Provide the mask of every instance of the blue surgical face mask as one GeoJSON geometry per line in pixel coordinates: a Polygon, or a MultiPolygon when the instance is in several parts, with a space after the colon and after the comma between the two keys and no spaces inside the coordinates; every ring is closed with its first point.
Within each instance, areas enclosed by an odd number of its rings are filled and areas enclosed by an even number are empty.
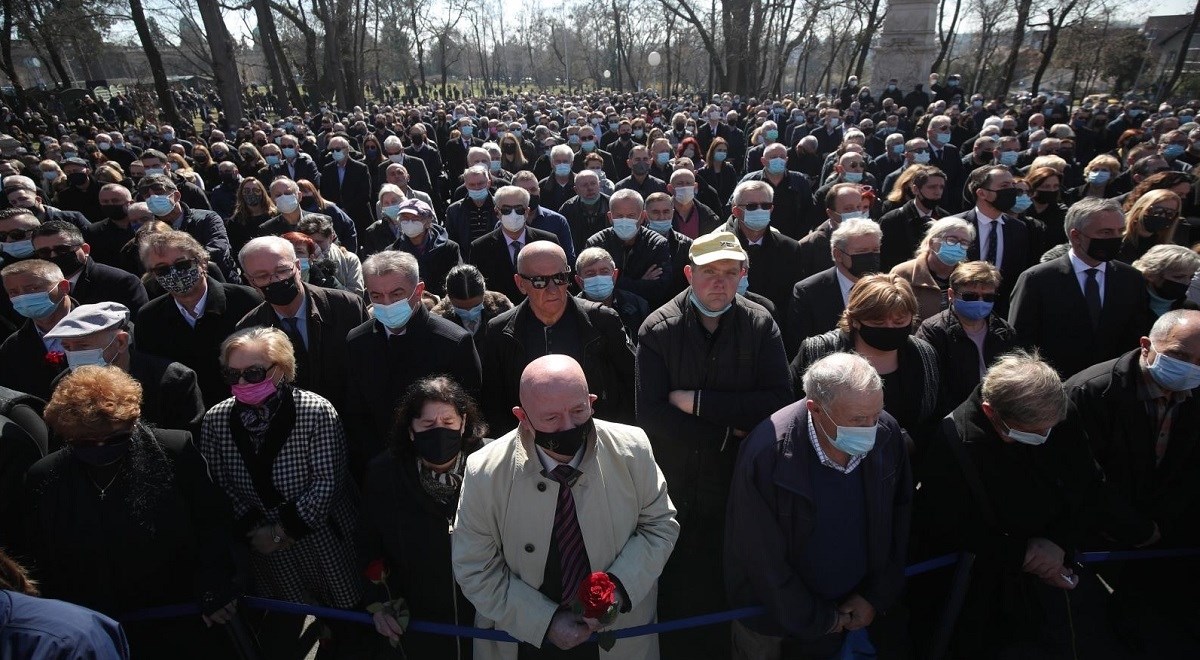
{"type": "Polygon", "coordinates": [[[1180,145],[1172,144],[1168,144],[1163,149],[1162,153],[1165,158],[1170,159],[1174,159],[1182,155],[1186,150],[1186,148],[1180,145]]]}
{"type": "Polygon", "coordinates": [[[31,239],[26,239],[19,241],[0,243],[0,251],[12,257],[19,259],[24,259],[32,255],[34,250],[31,239]]]}
{"type": "Polygon", "coordinates": [[[1086,177],[1089,184],[1096,185],[1104,185],[1110,180],[1111,176],[1110,170],[1102,169],[1089,172],[1086,177]]]}
{"type": "Polygon", "coordinates": [[[1200,366],[1194,365],[1184,361],[1161,353],[1157,353],[1154,362],[1146,366],[1147,370],[1155,381],[1162,387],[1173,392],[1189,391],[1200,387],[1200,366]]]}
{"type": "Polygon", "coordinates": [[[839,213],[839,221],[842,222],[854,219],[868,219],[868,215],[864,212],[860,211],[850,211],[850,212],[839,213]]]}
{"type": "Polygon", "coordinates": [[[940,261],[947,265],[953,266],[963,261],[967,255],[967,247],[961,244],[953,245],[946,243],[942,243],[937,251],[936,255],[940,261]]]}
{"type": "Polygon", "coordinates": [[[591,300],[596,301],[601,301],[605,300],[613,293],[614,287],[614,282],[611,275],[598,275],[589,277],[583,279],[583,290],[586,297],[591,300]]]}
{"type": "Polygon", "coordinates": [[[672,231],[673,227],[673,220],[650,220],[647,224],[648,228],[661,234],[666,235],[672,231]]]}
{"type": "Polygon", "coordinates": [[[698,312],[707,317],[711,318],[715,318],[719,317],[729,310],[732,306],[732,302],[728,304],[719,311],[713,311],[704,306],[700,301],[692,289],[689,293],[689,299],[698,312]]]}
{"type": "Polygon", "coordinates": [[[171,213],[176,206],[169,196],[165,195],[151,195],[146,201],[148,209],[157,217],[165,216],[171,213]]]}
{"type": "Polygon", "coordinates": [[[952,133],[947,132],[945,133],[936,133],[936,139],[940,144],[944,145],[949,144],[952,137],[952,133]]]}
{"type": "Polygon", "coordinates": [[[901,142],[900,144],[896,144],[891,147],[891,152],[896,155],[900,155],[904,153],[905,146],[901,142]]]}
{"type": "Polygon", "coordinates": [[[727,152],[723,151],[714,151],[714,161],[719,162],[723,162],[727,157],[727,152]]]}
{"type": "Polygon", "coordinates": [[[1011,428],[1007,423],[1001,422],[1006,431],[1005,435],[1011,439],[1019,443],[1032,446],[1036,446],[1044,444],[1048,439],[1049,433],[1042,435],[1030,432],[1016,430],[1011,428]]]}
{"type": "Polygon", "coordinates": [[[311,269],[311,262],[309,258],[305,257],[301,257],[298,259],[300,266],[301,272],[303,276],[307,276],[308,273],[311,269]]]}
{"type": "Polygon", "coordinates": [[[670,157],[670,152],[661,152],[655,155],[657,164],[661,166],[668,164],[670,157]]]}
{"type": "Polygon", "coordinates": [[[109,362],[104,355],[107,350],[117,340],[115,335],[108,345],[102,348],[81,350],[79,351],[65,351],[67,363],[70,370],[76,370],[84,366],[108,366],[109,362]]]}
{"type": "Polygon", "coordinates": [[[481,202],[487,198],[489,193],[488,188],[482,189],[468,189],[468,194],[471,200],[478,202],[481,202]]]}
{"type": "Polygon", "coordinates": [[[59,303],[52,300],[49,292],[38,292],[12,297],[10,301],[15,311],[23,317],[31,319],[40,319],[49,316],[57,308],[59,303]]]}
{"type": "Polygon", "coordinates": [[[628,218],[614,218],[612,224],[614,231],[619,238],[624,241],[632,238],[638,233],[638,223],[636,219],[628,218]]]}
{"type": "Polygon", "coordinates": [[[571,163],[559,163],[554,166],[554,171],[556,176],[563,177],[568,176],[571,172],[571,163]]]}
{"type": "Polygon", "coordinates": [[[764,132],[765,138],[770,141],[777,141],[779,134],[778,130],[770,129],[764,132]]]}
{"type": "Polygon", "coordinates": [[[1019,153],[1015,151],[1002,151],[999,155],[999,163],[1006,166],[1011,166],[1015,165],[1019,157],[1019,153]]]}
{"type": "MultiPolygon", "coordinates": [[[[836,425],[836,436],[830,437],[826,434],[827,438],[834,447],[852,456],[860,456],[866,454],[874,447],[877,431],[877,424],[869,427],[849,427],[837,425],[835,420],[825,411],[821,413],[836,425]]],[[[823,428],[821,433],[825,433],[823,428]]]]}
{"type": "Polygon", "coordinates": [[[761,231],[767,228],[771,220],[771,211],[764,209],[757,209],[755,210],[744,210],[743,213],[742,223],[744,227],[753,231],[761,231]]]}
{"type": "Polygon", "coordinates": [[[913,163],[918,164],[927,164],[930,160],[930,154],[926,151],[924,152],[914,152],[913,159],[913,163]]]}
{"type": "Polygon", "coordinates": [[[481,320],[484,307],[483,303],[480,303],[473,307],[468,309],[459,308],[455,306],[453,309],[460,319],[466,322],[477,322],[481,320]]]}
{"type": "Polygon", "coordinates": [[[1036,154],[1041,144],[1041,140],[1029,141],[1029,149],[1032,153],[1036,154]]]}
{"type": "Polygon", "coordinates": [[[742,276],[739,282],[737,289],[737,294],[744,296],[747,293],[749,284],[748,279],[748,274],[742,276]]]}
{"type": "Polygon", "coordinates": [[[493,160],[489,162],[489,168],[492,173],[500,171],[502,164],[502,162],[498,160],[493,160]]]}
{"type": "Polygon", "coordinates": [[[1032,199],[1028,194],[1021,192],[1017,197],[1011,210],[1011,212],[1018,214],[1022,213],[1027,210],[1032,204],[1032,199]]]}
{"type": "Polygon", "coordinates": [[[848,171],[843,173],[843,177],[845,182],[852,183],[858,183],[862,181],[863,177],[863,172],[852,172],[848,171]]]}
{"type": "Polygon", "coordinates": [[[286,147],[282,149],[283,156],[288,159],[294,159],[297,155],[297,149],[290,147],[286,147]]]}
{"type": "Polygon", "coordinates": [[[275,155],[268,155],[265,159],[267,164],[270,166],[276,166],[280,164],[280,157],[275,155]]]}
{"type": "Polygon", "coordinates": [[[779,157],[769,159],[767,166],[768,173],[777,175],[786,172],[787,162],[785,158],[779,157]]]}
{"type": "Polygon", "coordinates": [[[396,330],[401,328],[408,322],[411,317],[413,309],[409,299],[403,299],[387,305],[376,303],[373,305],[374,315],[384,326],[392,330],[396,330]]]}
{"type": "Polygon", "coordinates": [[[967,301],[956,298],[953,303],[953,310],[959,315],[969,320],[976,321],[987,318],[992,312],[995,303],[981,300],[971,301],[967,301]]]}
{"type": "Polygon", "coordinates": [[[346,154],[344,150],[336,149],[331,151],[332,159],[336,162],[343,162],[346,158],[346,154]]]}
{"type": "Polygon", "coordinates": [[[400,204],[393,204],[391,205],[386,205],[381,208],[382,213],[388,218],[392,220],[396,220],[400,209],[400,204]]]}
{"type": "Polygon", "coordinates": [[[468,138],[472,136],[474,131],[474,127],[470,125],[460,126],[460,131],[463,136],[468,138]]]}

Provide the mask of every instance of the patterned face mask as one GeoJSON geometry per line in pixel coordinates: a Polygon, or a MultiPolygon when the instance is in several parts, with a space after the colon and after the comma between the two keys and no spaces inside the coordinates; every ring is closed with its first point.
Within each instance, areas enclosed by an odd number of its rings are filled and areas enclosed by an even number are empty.
{"type": "Polygon", "coordinates": [[[169,293],[179,295],[183,294],[191,290],[201,278],[200,268],[194,265],[190,268],[183,271],[173,269],[169,273],[162,275],[157,275],[156,279],[161,286],[169,293]]]}

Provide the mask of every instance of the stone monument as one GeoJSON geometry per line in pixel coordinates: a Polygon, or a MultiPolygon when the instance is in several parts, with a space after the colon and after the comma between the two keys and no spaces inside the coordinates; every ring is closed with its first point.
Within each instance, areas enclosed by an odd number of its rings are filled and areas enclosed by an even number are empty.
{"type": "Polygon", "coordinates": [[[936,23],[937,0],[889,0],[888,11],[877,45],[872,54],[872,73],[870,77],[872,90],[883,90],[889,79],[895,78],[901,91],[906,94],[917,84],[925,85],[922,90],[928,92],[928,74],[938,51],[936,23]]]}

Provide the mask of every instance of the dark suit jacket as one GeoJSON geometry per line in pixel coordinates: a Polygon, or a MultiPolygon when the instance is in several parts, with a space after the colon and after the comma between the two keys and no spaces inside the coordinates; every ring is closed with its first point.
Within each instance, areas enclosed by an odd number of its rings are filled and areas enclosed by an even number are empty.
{"type": "Polygon", "coordinates": [[[762,239],[761,245],[750,245],[739,227],[737,234],[739,241],[750,257],[748,276],[749,290],[764,296],[770,300],[776,310],[787,309],[794,285],[802,278],[800,267],[800,245],[793,239],[781,233],[768,229],[762,239]]]}
{"type": "Polygon", "coordinates": [[[51,384],[61,371],[66,368],[65,354],[61,366],[55,366],[47,363],[45,346],[32,320],[26,320],[15,333],[9,336],[0,346],[0,385],[37,397],[48,402],[52,391],[51,384]]]}
{"type": "Polygon", "coordinates": [[[130,228],[122,229],[106,218],[90,225],[87,229],[83,230],[84,239],[90,247],[89,256],[99,263],[119,268],[122,261],[121,251],[129,241],[134,238],[134,231],[130,228]]]}
{"type": "Polygon", "coordinates": [[[186,321],[170,295],[159,296],[141,308],[135,330],[135,345],[139,351],[159,356],[187,366],[195,373],[206,409],[229,397],[230,389],[221,377],[219,369],[219,345],[232,333],[240,320],[263,302],[261,295],[250,287],[218,282],[210,277],[207,280],[208,293],[203,315],[198,319],[194,328],[186,321]]]}
{"type": "Polygon", "coordinates": [[[181,203],[182,219],[179,229],[193,236],[209,253],[210,261],[217,264],[228,281],[237,283],[241,282],[235,260],[224,221],[218,213],[202,208],[193,208],[181,203]]]}
{"type": "Polygon", "coordinates": [[[668,300],[672,274],[671,253],[669,243],[664,236],[642,225],[638,229],[638,234],[633,245],[628,248],[611,227],[602,230],[589,237],[586,243],[586,248],[599,247],[609,253],[620,272],[617,283],[617,287],[643,297],[654,308],[668,300]],[[657,280],[646,280],[641,277],[653,266],[661,267],[662,273],[657,280]]]}
{"type": "Polygon", "coordinates": [[[149,301],[145,288],[137,277],[125,271],[98,263],[89,257],[71,292],[71,297],[81,304],[91,304],[103,302],[114,302],[122,304],[130,310],[131,318],[136,321],[137,311],[149,301]]]}
{"type": "MultiPolygon", "coordinates": [[[[1005,214],[1000,272],[1002,277],[994,312],[1005,318],[1008,317],[1009,303],[1018,278],[1025,270],[1036,263],[1040,255],[1035,249],[1036,238],[1026,222],[1009,214],[1005,214]]],[[[968,249],[967,261],[981,259],[980,247],[982,239],[990,230],[990,226],[980,226],[976,210],[973,208],[955,217],[960,217],[973,225],[976,231],[976,239],[968,249]]]]}
{"type": "MultiPolygon", "coordinates": [[[[406,168],[409,178],[409,184],[411,188],[422,191],[435,198],[430,175],[424,159],[401,152],[403,159],[402,165],[406,168]]],[[[382,184],[387,182],[386,172],[388,167],[393,164],[391,160],[385,157],[384,161],[378,165],[374,180],[375,184],[372,193],[372,199],[377,198],[377,193],[382,184]]]]}
{"type": "MultiPolygon", "coordinates": [[[[304,284],[303,293],[307,298],[307,354],[298,360],[303,366],[298,365],[296,386],[315,393],[329,400],[339,412],[343,411],[347,369],[346,350],[346,338],[350,331],[368,318],[362,297],[347,292],[304,284]]],[[[284,328],[273,307],[264,301],[244,317],[236,326],[237,330],[257,326],[284,328]]]]}
{"type": "Polygon", "coordinates": [[[1114,358],[1137,346],[1140,339],[1150,328],[1145,280],[1137,270],[1121,262],[1111,261],[1107,263],[1099,327],[1092,328],[1084,294],[1072,267],[1069,254],[1034,266],[1020,276],[1013,292],[1010,321],[1023,345],[1039,347],[1042,357],[1066,378],[1096,363],[1114,358]]]}
{"type": "Polygon", "coordinates": [[[410,385],[419,379],[437,374],[449,375],[473,396],[478,397],[481,381],[480,363],[471,334],[460,326],[428,312],[424,305],[417,305],[402,334],[390,337],[382,324],[372,318],[353,329],[347,336],[348,367],[346,373],[346,413],[343,417],[347,432],[352,465],[356,474],[361,473],[367,462],[382,450],[391,432],[397,406],[410,385]]]}
{"type": "Polygon", "coordinates": [[[1129,518],[1120,514],[1121,509],[1135,509],[1145,521],[1141,528],[1128,529],[1128,535],[1112,527],[1105,530],[1112,536],[1144,539],[1150,536],[1149,519],[1158,524],[1165,543],[1174,548],[1200,542],[1200,532],[1193,523],[1200,504],[1200,481],[1194,478],[1200,468],[1200,445],[1195,441],[1200,433],[1200,398],[1194,390],[1192,396],[1180,403],[1172,425],[1166,450],[1161,463],[1157,462],[1152,418],[1139,394],[1143,373],[1140,365],[1140,349],[1136,348],[1115,359],[1093,365],[1071,377],[1065,384],[1069,402],[1067,418],[1055,432],[1079,433],[1106,474],[1106,482],[1116,496],[1112,506],[1116,511],[1106,518],[1111,521],[1129,518]]]}
{"type": "Polygon", "coordinates": [[[793,288],[787,314],[785,345],[789,359],[795,356],[801,344],[806,338],[822,334],[834,329],[845,308],[835,266],[795,283],[793,288]]]}
{"type": "MultiPolygon", "coordinates": [[[[884,273],[895,266],[914,257],[915,252],[931,223],[922,219],[914,200],[910,200],[900,207],[884,214],[879,220],[880,227],[883,234],[881,246],[881,262],[884,273]]],[[[936,207],[931,214],[933,219],[939,219],[947,215],[946,211],[936,207]]],[[[1008,258],[1006,250],[1004,261],[1008,258]]]]}
{"type": "Polygon", "coordinates": [[[320,183],[320,173],[317,164],[308,155],[301,152],[297,154],[293,167],[285,160],[281,160],[280,164],[270,168],[271,177],[285,176],[295,181],[306,179],[318,187],[320,183]]]}
{"type": "Polygon", "coordinates": [[[830,221],[827,220],[798,241],[800,278],[806,278],[833,267],[834,263],[831,252],[831,236],[834,229],[830,221]]]}
{"type": "MultiPolygon", "coordinates": [[[[516,304],[522,301],[526,298],[517,288],[513,276],[517,273],[510,249],[501,229],[497,228],[490,233],[480,237],[471,243],[469,262],[476,266],[484,276],[488,289],[502,293],[516,304]]],[[[552,233],[531,228],[527,226],[525,230],[526,244],[540,240],[548,240],[558,244],[558,238],[552,233]]]]}
{"type": "Polygon", "coordinates": [[[363,231],[374,221],[370,173],[366,164],[347,157],[344,176],[339,184],[338,163],[330,163],[323,168],[321,173],[320,194],[326,200],[335,203],[351,217],[358,231],[363,231]]]}
{"type": "Polygon", "coordinates": [[[467,140],[469,146],[464,146],[462,139],[453,140],[444,144],[441,151],[444,167],[452,187],[458,184],[466,168],[467,154],[470,147],[482,146],[484,141],[473,137],[467,140]]]}

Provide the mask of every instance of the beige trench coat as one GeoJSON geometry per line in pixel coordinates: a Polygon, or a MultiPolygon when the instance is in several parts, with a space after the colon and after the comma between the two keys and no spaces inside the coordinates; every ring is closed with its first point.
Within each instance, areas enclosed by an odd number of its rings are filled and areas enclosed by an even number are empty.
{"type": "MultiPolygon", "coordinates": [[[[558,483],[542,475],[543,468],[533,448],[532,435],[521,426],[469,456],[452,539],[454,573],[465,595],[477,607],[476,626],[504,630],[517,639],[540,647],[558,605],[537,591],[543,579],[557,501],[558,483]]],[[[572,490],[592,571],[605,571],[619,578],[634,607],[618,617],[613,629],[639,626],[656,620],[657,580],[677,540],[679,528],[663,476],[654,459],[649,440],[640,428],[598,420],[579,468],[582,473],[572,490]]],[[[659,656],[657,635],[619,640],[610,652],[601,651],[601,658],[629,660],[656,660],[659,656]]],[[[517,656],[517,644],[475,640],[474,651],[476,660],[514,660],[517,656]]]]}

